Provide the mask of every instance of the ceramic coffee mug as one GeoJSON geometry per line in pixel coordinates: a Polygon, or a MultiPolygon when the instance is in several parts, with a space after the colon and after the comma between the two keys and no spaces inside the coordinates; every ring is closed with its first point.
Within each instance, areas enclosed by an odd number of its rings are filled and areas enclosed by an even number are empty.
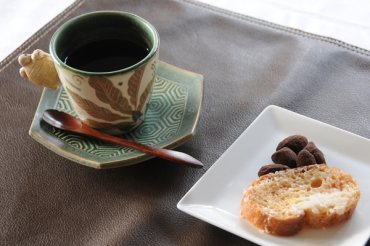
{"type": "Polygon", "coordinates": [[[58,87],[58,77],[66,91],[74,109],[81,120],[92,127],[119,133],[133,129],[143,121],[155,77],[158,57],[159,39],[158,33],[152,25],[141,17],[127,12],[105,11],[99,11],[86,14],[71,19],[63,24],[54,34],[50,42],[50,55],[40,50],[36,50],[30,55],[20,55],[19,62],[23,66],[20,71],[21,75],[40,85],[54,89],[58,87]]]}

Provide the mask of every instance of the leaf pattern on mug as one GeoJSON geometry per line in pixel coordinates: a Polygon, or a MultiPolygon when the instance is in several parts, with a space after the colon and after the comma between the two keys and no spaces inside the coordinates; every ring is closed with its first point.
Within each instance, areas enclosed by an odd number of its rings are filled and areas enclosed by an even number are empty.
{"type": "Polygon", "coordinates": [[[133,105],[135,109],[136,107],[139,95],[139,90],[143,75],[145,70],[145,66],[141,66],[143,67],[138,68],[130,78],[128,84],[128,93],[130,97],[130,101],[132,105],[133,105]]]}
{"type": "Polygon", "coordinates": [[[154,78],[156,77],[153,77],[151,81],[148,84],[141,96],[139,101],[139,105],[137,111],[142,111],[143,108],[147,99],[151,92],[153,83],[154,83],[154,78]]]}
{"type": "Polygon", "coordinates": [[[81,97],[77,94],[70,90],[70,89],[66,88],[68,92],[79,107],[86,111],[88,114],[96,118],[105,120],[110,121],[111,121],[127,119],[130,117],[126,117],[113,113],[109,110],[105,108],[99,106],[87,99],[85,99],[81,97]]]}
{"type": "Polygon", "coordinates": [[[120,90],[114,86],[113,82],[107,78],[101,77],[97,77],[91,76],[93,77],[90,77],[88,82],[91,87],[95,89],[96,96],[103,102],[108,104],[114,109],[122,113],[127,114],[131,114],[132,110],[127,99],[123,96],[120,90]]]}
{"type": "Polygon", "coordinates": [[[117,124],[104,122],[100,122],[92,119],[85,119],[84,122],[85,123],[94,128],[107,129],[111,128],[115,128],[128,127],[132,125],[132,123],[128,122],[121,123],[117,124]]]}

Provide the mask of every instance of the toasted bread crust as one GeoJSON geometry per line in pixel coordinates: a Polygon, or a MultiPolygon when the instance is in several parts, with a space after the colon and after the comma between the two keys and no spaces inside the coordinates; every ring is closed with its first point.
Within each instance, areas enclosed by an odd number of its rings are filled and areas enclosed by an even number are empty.
{"type": "Polygon", "coordinates": [[[299,215],[281,219],[273,217],[266,213],[261,210],[258,205],[254,204],[249,198],[246,202],[242,202],[241,207],[241,216],[247,220],[258,228],[266,232],[277,235],[286,236],[295,234],[303,228],[304,224],[304,214],[299,215]]]}
{"type": "Polygon", "coordinates": [[[250,187],[245,191],[241,204],[241,216],[255,226],[264,231],[275,235],[286,236],[292,235],[298,232],[305,226],[315,228],[320,228],[332,226],[347,220],[352,216],[360,196],[360,192],[356,182],[351,176],[336,168],[321,164],[286,170],[268,174],[261,177],[252,183],[250,187]]]}

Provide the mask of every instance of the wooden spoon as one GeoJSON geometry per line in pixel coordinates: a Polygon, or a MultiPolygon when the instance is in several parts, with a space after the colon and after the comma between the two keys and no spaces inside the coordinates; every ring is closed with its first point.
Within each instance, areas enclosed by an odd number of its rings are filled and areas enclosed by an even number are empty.
{"type": "Polygon", "coordinates": [[[121,138],[107,134],[92,128],[87,125],[78,119],[64,112],[52,109],[47,109],[43,114],[42,119],[49,124],[55,127],[69,132],[76,133],[91,137],[102,140],[108,142],[138,150],[144,153],[162,158],[179,164],[191,167],[198,168],[202,168],[203,164],[198,160],[187,154],[173,150],[165,149],[154,148],[143,144],[137,143],[131,140],[121,138]]]}

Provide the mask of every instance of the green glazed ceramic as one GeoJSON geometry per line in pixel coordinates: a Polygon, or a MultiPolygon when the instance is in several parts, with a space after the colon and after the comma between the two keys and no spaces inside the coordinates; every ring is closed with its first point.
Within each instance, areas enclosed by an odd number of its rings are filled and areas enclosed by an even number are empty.
{"type": "MultiPolygon", "coordinates": [[[[144,122],[131,132],[127,134],[122,134],[122,138],[128,138],[141,143],[160,148],[174,148],[188,141],[195,133],[195,129],[199,118],[203,93],[203,76],[198,74],[181,69],[163,62],[159,62],[157,75],[153,87],[153,93],[150,100],[148,110],[144,122]]],[[[61,110],[76,116],[66,93],[62,87],[56,91],[45,89],[42,95],[29,132],[31,137],[55,153],[80,164],[99,169],[104,169],[130,165],[138,163],[149,159],[153,157],[135,150],[68,133],[50,126],[41,120],[42,115],[45,110],[51,108],[61,110]]]]}

